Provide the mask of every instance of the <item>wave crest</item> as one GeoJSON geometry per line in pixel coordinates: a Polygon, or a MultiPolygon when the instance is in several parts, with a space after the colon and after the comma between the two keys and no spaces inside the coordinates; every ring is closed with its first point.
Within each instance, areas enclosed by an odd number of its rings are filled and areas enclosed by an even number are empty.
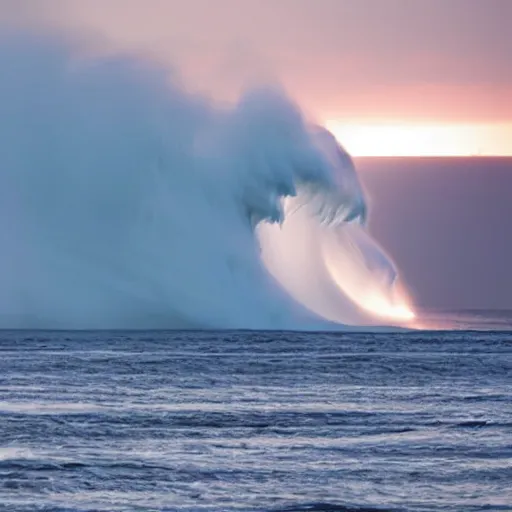
{"type": "MultiPolygon", "coordinates": [[[[7,327],[98,328],[198,327],[211,328],[303,328],[325,326],[322,319],[341,320],[309,304],[302,294],[293,294],[269,247],[280,247],[287,238],[289,220],[304,214],[311,233],[327,229],[331,233],[348,225],[365,225],[366,203],[351,159],[326,130],[311,125],[281,89],[265,88],[246,92],[234,106],[222,108],[207,99],[188,93],[170,80],[167,69],[135,57],[89,58],[77,45],[58,37],[4,34],[0,38],[0,191],[0,239],[3,248],[1,257],[0,325],[7,327]],[[262,233],[273,223],[277,231],[262,233]]],[[[337,285],[337,306],[343,301],[342,322],[360,320],[348,305],[346,290],[337,285]]],[[[332,274],[321,278],[329,280],[334,295],[332,274]]],[[[363,246],[351,235],[351,245],[363,246]]],[[[373,244],[373,251],[389,261],[373,244]]],[[[307,264],[298,273],[311,271],[307,264]]]]}

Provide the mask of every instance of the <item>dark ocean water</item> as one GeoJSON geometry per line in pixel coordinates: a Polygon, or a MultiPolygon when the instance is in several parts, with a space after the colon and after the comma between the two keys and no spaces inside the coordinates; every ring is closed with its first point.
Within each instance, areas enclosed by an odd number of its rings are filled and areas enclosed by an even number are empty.
{"type": "Polygon", "coordinates": [[[512,510],[512,332],[460,331],[391,334],[363,334],[266,332],[1,332],[0,340],[0,511],[255,511],[344,510],[451,511],[512,510]]]}

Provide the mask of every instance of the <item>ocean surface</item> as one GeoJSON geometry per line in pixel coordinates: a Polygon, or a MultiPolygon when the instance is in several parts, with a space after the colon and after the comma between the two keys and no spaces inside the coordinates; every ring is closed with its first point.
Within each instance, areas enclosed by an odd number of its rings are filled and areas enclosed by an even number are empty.
{"type": "MultiPolygon", "coordinates": [[[[512,511],[512,331],[455,330],[377,334],[266,332],[97,332],[3,331],[0,335],[0,510],[12,512],[159,511],[370,511],[512,511]]],[[[502,327],[512,325],[498,312],[502,327]]],[[[470,313],[461,313],[467,324],[470,313]]],[[[473,326],[483,325],[475,316],[473,326]]]]}

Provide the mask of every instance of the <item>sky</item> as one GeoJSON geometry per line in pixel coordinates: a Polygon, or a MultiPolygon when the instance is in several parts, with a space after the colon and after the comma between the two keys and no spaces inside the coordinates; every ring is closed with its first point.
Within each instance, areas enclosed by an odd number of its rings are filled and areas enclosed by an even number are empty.
{"type": "Polygon", "coordinates": [[[127,49],[148,53],[173,67],[189,87],[208,94],[219,100],[231,100],[247,85],[279,81],[311,117],[328,126],[353,155],[512,155],[512,29],[512,0],[78,0],[0,0],[0,21],[10,25],[32,23],[77,33],[86,31],[97,46],[107,51],[127,49]]]}

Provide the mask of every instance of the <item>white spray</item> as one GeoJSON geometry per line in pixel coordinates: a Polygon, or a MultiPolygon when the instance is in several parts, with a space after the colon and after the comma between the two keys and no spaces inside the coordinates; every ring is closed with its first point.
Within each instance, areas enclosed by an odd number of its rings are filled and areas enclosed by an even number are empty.
{"type": "Polygon", "coordinates": [[[327,131],[310,126],[295,105],[280,90],[264,89],[245,93],[234,107],[223,109],[170,83],[165,69],[136,58],[84,59],[69,42],[54,37],[4,34],[0,39],[0,191],[0,327],[97,328],[315,328],[327,326],[322,319],[349,324],[372,322],[361,310],[376,287],[380,298],[391,305],[394,271],[387,258],[364,231],[365,203],[351,160],[327,131]]]}

